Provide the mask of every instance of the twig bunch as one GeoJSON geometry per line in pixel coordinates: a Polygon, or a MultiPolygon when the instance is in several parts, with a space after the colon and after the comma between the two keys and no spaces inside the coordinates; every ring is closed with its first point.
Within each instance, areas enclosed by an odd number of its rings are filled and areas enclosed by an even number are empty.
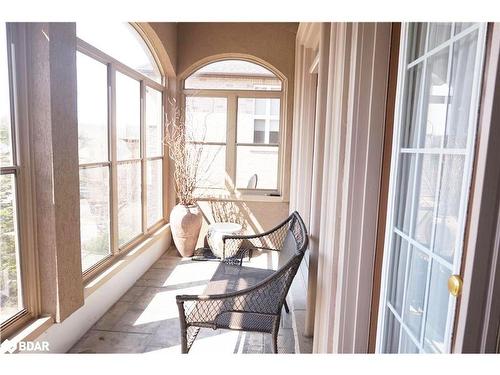
{"type": "Polygon", "coordinates": [[[204,129],[197,129],[196,134],[201,136],[195,137],[194,129],[190,128],[186,116],[186,111],[189,115],[189,110],[183,111],[174,99],[170,99],[169,103],[172,115],[170,117],[165,114],[165,121],[164,142],[168,147],[169,156],[173,162],[173,172],[174,186],[179,204],[188,206],[197,203],[194,194],[195,189],[200,183],[202,175],[200,168],[202,161],[203,140],[205,139],[206,131],[206,118],[203,125],[204,129]]]}

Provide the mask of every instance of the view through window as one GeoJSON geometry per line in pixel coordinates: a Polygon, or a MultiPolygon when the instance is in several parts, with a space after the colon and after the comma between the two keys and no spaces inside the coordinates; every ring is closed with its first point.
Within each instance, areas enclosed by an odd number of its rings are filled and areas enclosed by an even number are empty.
{"type": "Polygon", "coordinates": [[[163,88],[158,67],[145,43],[135,29],[128,24],[106,25],[105,31],[95,25],[77,24],[78,47],[77,60],[80,180],[80,199],[82,267],[85,271],[123,249],[134,240],[139,239],[163,219],[163,88]]]}
{"type": "Polygon", "coordinates": [[[281,106],[283,87],[281,80],[272,72],[258,64],[241,60],[224,60],[208,64],[196,71],[185,80],[184,85],[186,118],[188,129],[194,136],[195,142],[202,144],[202,159],[199,169],[200,179],[198,190],[200,194],[216,194],[223,191],[237,189],[248,193],[279,194],[280,150],[280,141],[282,124],[281,115],[281,106]]]}
{"type": "Polygon", "coordinates": [[[17,205],[17,179],[18,167],[15,154],[14,135],[15,130],[12,111],[13,102],[9,62],[7,36],[7,27],[5,23],[0,23],[0,166],[1,170],[0,181],[0,324],[6,321],[24,309],[22,294],[21,275],[17,205]]]}

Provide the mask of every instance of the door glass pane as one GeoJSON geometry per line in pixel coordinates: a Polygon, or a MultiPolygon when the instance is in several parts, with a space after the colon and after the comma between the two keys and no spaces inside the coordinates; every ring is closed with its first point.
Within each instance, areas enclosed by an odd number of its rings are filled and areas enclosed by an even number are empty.
{"type": "Polygon", "coordinates": [[[435,148],[440,147],[444,133],[446,121],[446,102],[449,90],[449,86],[447,77],[448,63],[448,47],[442,51],[430,57],[427,64],[426,83],[426,89],[424,102],[427,108],[424,109],[422,125],[424,125],[422,130],[424,147],[429,148],[435,148]]]}
{"type": "Polygon", "coordinates": [[[270,146],[237,146],[236,181],[237,188],[248,188],[251,184],[251,188],[262,189],[277,189],[278,161],[278,147],[270,146]],[[250,181],[257,180],[256,185],[250,181]]]}
{"type": "Polygon", "coordinates": [[[145,128],[146,136],[146,153],[147,157],[162,156],[163,141],[162,120],[163,114],[162,97],[162,93],[156,90],[146,86],[146,130],[145,128]]]}
{"type": "Polygon", "coordinates": [[[141,157],[140,150],[140,86],[139,82],[123,74],[116,72],[116,127],[117,149],[117,156],[118,160],[137,159],[141,157]]]}
{"type": "Polygon", "coordinates": [[[151,160],[147,161],[147,219],[148,227],[150,227],[163,218],[163,203],[162,190],[163,182],[162,167],[163,159],[158,159],[156,160],[151,160]]]}
{"type": "Polygon", "coordinates": [[[118,245],[124,245],[142,232],[142,219],[141,184],[141,167],[140,162],[119,164],[117,168],[118,208],[118,245]]]}
{"type": "Polygon", "coordinates": [[[0,280],[0,291],[1,295],[0,304],[0,323],[11,317],[23,309],[21,282],[20,256],[19,252],[17,220],[15,175],[11,174],[0,175],[0,280]]]}
{"type": "Polygon", "coordinates": [[[77,89],[78,123],[79,159],[80,164],[98,162],[108,161],[108,87],[107,66],[77,51],[77,89]]]}
{"type": "Polygon", "coordinates": [[[465,157],[460,155],[445,155],[443,164],[436,222],[434,250],[437,254],[451,263],[453,262],[457,236],[459,227],[459,209],[462,202],[461,195],[465,157]]]}
{"type": "Polygon", "coordinates": [[[429,30],[429,35],[428,46],[427,50],[429,51],[438,46],[447,40],[451,38],[451,33],[452,23],[430,23],[429,30]]]}
{"type": "Polygon", "coordinates": [[[110,195],[109,184],[109,167],[97,167],[80,169],[80,221],[82,269],[84,271],[111,254],[110,247],[110,212],[109,199],[110,195]]]}
{"type": "Polygon", "coordinates": [[[424,350],[427,352],[445,352],[445,347],[444,342],[447,323],[448,308],[450,297],[447,287],[447,281],[451,274],[450,270],[433,260],[431,271],[431,276],[426,320],[424,336],[424,350]]]}
{"type": "Polygon", "coordinates": [[[389,292],[388,299],[392,306],[400,316],[402,313],[403,293],[408,252],[408,243],[398,235],[394,233],[394,241],[393,250],[391,253],[391,257],[389,269],[389,286],[388,284],[389,292]]]}
{"type": "Polygon", "coordinates": [[[226,152],[226,147],[221,145],[200,145],[201,151],[200,163],[198,169],[197,183],[196,186],[200,188],[216,188],[221,189],[225,188],[226,172],[225,168],[226,152]]]}
{"type": "Polygon", "coordinates": [[[425,44],[427,32],[427,23],[410,23],[408,26],[408,39],[409,43],[408,48],[408,64],[424,54],[425,48],[425,44]]]}
{"type": "Polygon", "coordinates": [[[399,353],[403,353],[412,354],[419,353],[419,349],[411,339],[409,335],[403,330],[401,334],[401,342],[400,344],[399,353]]]}
{"type": "Polygon", "coordinates": [[[458,22],[460,23],[455,23],[455,35],[458,34],[463,31],[474,25],[476,23],[470,22],[458,22]]]}
{"type": "Polygon", "coordinates": [[[450,94],[450,100],[448,112],[448,119],[446,129],[445,147],[456,148],[465,148],[468,140],[470,116],[471,110],[470,102],[473,83],[476,78],[474,76],[474,70],[476,62],[477,38],[477,30],[461,39],[455,44],[452,63],[452,76],[450,94]]]}
{"type": "Polygon", "coordinates": [[[402,128],[402,147],[407,148],[414,148],[417,144],[417,140],[418,112],[421,101],[421,97],[420,93],[422,84],[422,63],[410,68],[407,76],[405,86],[405,102],[401,120],[404,125],[402,128]]]}
{"type": "Polygon", "coordinates": [[[387,316],[385,326],[385,330],[384,335],[386,339],[383,352],[386,353],[398,353],[399,342],[400,328],[400,324],[388,307],[386,311],[387,316]]]}
{"type": "Polygon", "coordinates": [[[407,234],[409,234],[411,214],[411,209],[414,191],[415,189],[414,181],[417,155],[413,154],[405,154],[400,155],[400,162],[398,174],[398,191],[396,195],[396,201],[395,205],[396,209],[395,227],[407,234]]]}
{"type": "Polygon", "coordinates": [[[226,143],[227,116],[227,98],[205,97],[186,97],[186,123],[188,138],[194,141],[203,142],[215,142],[226,143]]]}
{"type": "Polygon", "coordinates": [[[11,110],[10,105],[11,105],[9,85],[9,75],[7,50],[6,27],[6,23],[0,23],[0,166],[13,165],[12,155],[11,134],[11,110]]]}
{"type": "Polygon", "coordinates": [[[414,247],[411,247],[411,252],[407,285],[406,290],[406,299],[403,314],[403,321],[408,327],[415,337],[420,337],[421,328],[421,324],[423,316],[424,306],[425,290],[427,278],[429,257],[418,249],[414,247]]]}
{"type": "Polygon", "coordinates": [[[432,230],[436,188],[439,163],[439,155],[425,154],[420,156],[419,172],[417,180],[417,187],[418,189],[416,193],[417,197],[416,216],[414,220],[414,238],[427,247],[430,247],[431,235],[432,230]]]}

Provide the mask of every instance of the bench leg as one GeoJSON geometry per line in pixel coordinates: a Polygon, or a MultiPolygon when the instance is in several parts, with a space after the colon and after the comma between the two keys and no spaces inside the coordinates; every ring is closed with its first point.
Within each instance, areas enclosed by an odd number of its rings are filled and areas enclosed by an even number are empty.
{"type": "Polygon", "coordinates": [[[188,353],[187,340],[187,331],[188,330],[180,328],[182,329],[181,334],[181,352],[182,354],[186,354],[188,353]]]}
{"type": "Polygon", "coordinates": [[[278,330],[274,330],[272,334],[272,353],[277,354],[278,354],[277,337],[278,339],[278,330]]]}
{"type": "Polygon", "coordinates": [[[278,354],[278,335],[280,324],[280,315],[278,315],[275,320],[273,325],[272,334],[272,353],[277,354],[278,354]]]}

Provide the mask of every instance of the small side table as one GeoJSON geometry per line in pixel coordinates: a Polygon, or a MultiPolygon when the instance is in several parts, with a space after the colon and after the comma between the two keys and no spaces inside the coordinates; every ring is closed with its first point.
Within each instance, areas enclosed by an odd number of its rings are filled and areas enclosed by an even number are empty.
{"type": "Polygon", "coordinates": [[[223,235],[236,235],[241,234],[242,230],[242,225],[235,223],[216,223],[208,225],[207,241],[214,255],[224,260],[224,250],[223,235]]]}

